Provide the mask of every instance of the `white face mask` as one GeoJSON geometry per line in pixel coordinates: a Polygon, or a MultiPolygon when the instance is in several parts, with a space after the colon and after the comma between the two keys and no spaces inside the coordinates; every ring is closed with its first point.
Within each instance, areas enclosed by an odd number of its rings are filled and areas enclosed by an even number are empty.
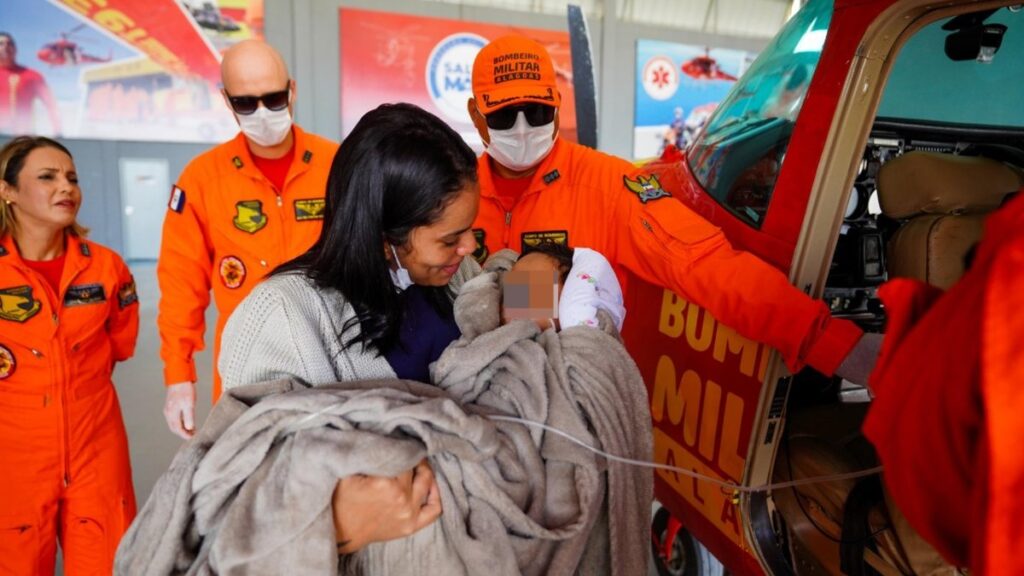
{"type": "Polygon", "coordinates": [[[285,140],[292,126],[292,120],[288,107],[278,111],[272,111],[261,105],[250,115],[236,115],[242,132],[254,143],[260,146],[269,147],[279,144],[285,140]]]}
{"type": "Polygon", "coordinates": [[[390,275],[393,283],[401,292],[405,290],[414,284],[407,269],[402,266],[396,252],[394,246],[389,244],[394,257],[394,261],[397,266],[397,270],[389,268],[390,275]]]}
{"type": "Polygon", "coordinates": [[[496,162],[513,171],[525,171],[538,165],[550,152],[557,136],[554,131],[555,122],[536,127],[529,125],[524,112],[520,111],[512,128],[505,130],[496,130],[488,128],[490,142],[487,146],[487,152],[496,162]]]}

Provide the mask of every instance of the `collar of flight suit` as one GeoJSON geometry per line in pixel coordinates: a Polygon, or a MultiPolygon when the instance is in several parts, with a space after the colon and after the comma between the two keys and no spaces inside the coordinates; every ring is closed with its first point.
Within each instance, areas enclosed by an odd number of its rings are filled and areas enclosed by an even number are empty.
{"type": "MultiPolygon", "coordinates": [[[[555,142],[550,152],[541,162],[534,173],[529,177],[531,180],[528,188],[523,192],[522,197],[539,192],[556,182],[564,176],[560,172],[560,168],[564,168],[568,163],[572,145],[559,138],[555,142]]],[[[492,159],[485,151],[481,158],[487,159],[478,163],[478,178],[480,182],[492,182],[495,174],[491,165],[492,159]]],[[[481,186],[481,196],[485,198],[496,198],[496,188],[492,186],[481,186]]]]}
{"type": "MultiPolygon", "coordinates": [[[[63,293],[77,275],[88,267],[92,259],[92,253],[94,249],[88,241],[84,240],[73,234],[65,232],[66,243],[65,250],[65,260],[64,269],[61,276],[60,291],[56,296],[59,300],[63,293]]],[[[7,264],[19,270],[24,274],[29,274],[31,269],[24,261],[19,253],[12,234],[8,234],[0,240],[0,264],[7,264]]],[[[0,289],[10,287],[5,285],[0,285],[0,289]]],[[[7,282],[4,278],[0,283],[7,282]]]]}
{"type": "MultiPolygon", "coordinates": [[[[315,153],[309,145],[309,138],[306,134],[298,125],[293,123],[292,127],[294,140],[293,149],[293,158],[286,176],[284,187],[286,190],[290,182],[309,170],[315,153]]],[[[252,157],[245,135],[240,131],[233,140],[229,141],[229,160],[239,172],[255,180],[269,183],[266,177],[256,165],[252,157]]],[[[284,190],[280,190],[280,194],[284,194],[284,190]]]]}

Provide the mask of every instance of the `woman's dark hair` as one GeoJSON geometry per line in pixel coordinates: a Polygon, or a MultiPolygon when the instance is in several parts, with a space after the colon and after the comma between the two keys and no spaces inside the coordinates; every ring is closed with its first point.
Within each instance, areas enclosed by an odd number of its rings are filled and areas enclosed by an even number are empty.
{"type": "MultiPolygon", "coordinates": [[[[447,205],[467,186],[476,182],[476,157],[459,135],[437,117],[412,104],[385,104],[365,114],[341,145],[333,161],[328,178],[323,226],[319,239],[306,253],[282,265],[274,273],[300,271],[310,277],[318,287],[338,289],[355,309],[356,317],[342,327],[343,333],[358,322],[360,333],[342,345],[359,342],[382,353],[392,348],[398,341],[402,310],[400,295],[393,286],[384,252],[386,241],[396,247],[407,245],[412,229],[437,222],[447,205]]],[[[449,305],[441,287],[432,290],[431,300],[449,305]]]]}

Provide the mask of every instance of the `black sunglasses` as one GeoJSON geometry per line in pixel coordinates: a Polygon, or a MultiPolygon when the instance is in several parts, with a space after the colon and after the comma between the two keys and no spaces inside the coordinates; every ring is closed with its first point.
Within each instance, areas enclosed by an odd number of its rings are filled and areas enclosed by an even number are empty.
{"type": "Polygon", "coordinates": [[[250,115],[256,111],[261,100],[264,107],[271,111],[279,111],[287,107],[289,103],[290,86],[283,90],[264,94],[260,96],[232,96],[224,90],[232,109],[238,114],[243,115],[250,115]]]}
{"type": "Polygon", "coordinates": [[[487,127],[496,130],[506,130],[513,127],[521,110],[524,114],[526,119],[530,126],[537,127],[551,123],[554,119],[555,107],[537,103],[528,103],[517,105],[507,106],[485,116],[487,127]]]}

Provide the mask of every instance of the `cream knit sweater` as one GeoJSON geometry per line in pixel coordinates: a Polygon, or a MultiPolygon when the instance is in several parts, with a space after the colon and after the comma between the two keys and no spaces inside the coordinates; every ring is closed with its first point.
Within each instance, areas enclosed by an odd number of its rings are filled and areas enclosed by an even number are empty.
{"type": "MultiPolygon", "coordinates": [[[[223,331],[218,367],[225,389],[283,378],[294,379],[309,387],[334,382],[397,377],[384,357],[358,343],[345,347],[340,343],[350,340],[359,328],[355,325],[342,335],[341,330],[348,320],[355,317],[354,309],[339,291],[332,289],[319,289],[305,274],[289,273],[270,277],[261,282],[239,305],[229,318],[223,331]]],[[[480,272],[480,266],[471,258],[465,258],[459,270],[449,283],[449,296],[454,299],[463,283],[480,272]]]]}

